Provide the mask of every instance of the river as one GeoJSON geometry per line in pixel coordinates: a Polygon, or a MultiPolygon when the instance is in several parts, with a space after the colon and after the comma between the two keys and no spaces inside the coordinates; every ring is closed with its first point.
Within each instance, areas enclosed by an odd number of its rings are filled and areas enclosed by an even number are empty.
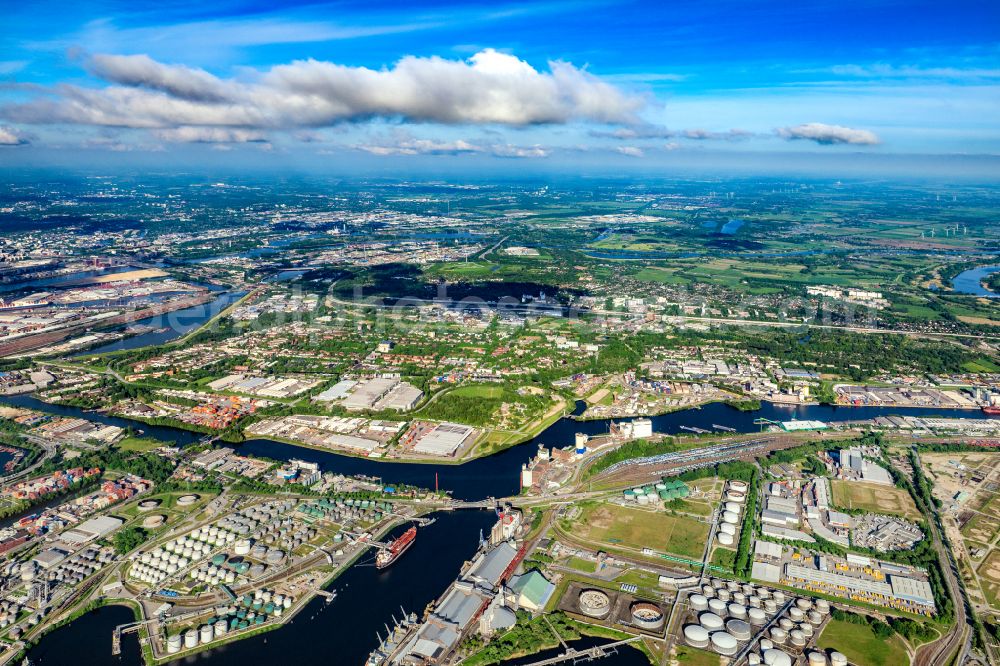
{"type": "MultiPolygon", "coordinates": [[[[390,569],[379,573],[365,557],[332,584],[339,596],[330,604],[316,598],[289,625],[277,631],[232,644],[173,663],[219,666],[280,661],[293,656],[296,664],[340,664],[360,666],[377,643],[376,635],[401,607],[419,614],[429,602],[437,598],[455,577],[462,563],[474,553],[480,530],[487,531],[495,519],[492,512],[440,512],[435,523],[421,530],[415,546],[390,569]]],[[[389,482],[431,486],[437,473],[442,488],[451,490],[456,498],[467,499],[508,496],[517,492],[520,466],[534,454],[539,443],[560,447],[572,443],[574,432],[607,433],[609,421],[580,422],[564,417],[531,441],[492,456],[459,465],[392,463],[348,457],[267,440],[252,440],[239,445],[239,452],[286,460],[294,457],[319,462],[326,471],[382,476],[389,482]]],[[[88,615],[44,638],[29,656],[40,666],[67,664],[82,666],[112,664],[141,665],[139,647],[133,636],[123,640],[123,654],[116,659],[109,654],[113,626],[131,620],[131,611],[112,607],[88,615]]],[[[681,424],[709,429],[716,423],[748,432],[758,429],[752,420],[761,417],[784,421],[792,418],[829,420],[865,419],[884,414],[928,414],[982,418],[980,411],[814,406],[788,408],[765,403],[761,410],[745,413],[718,402],[699,409],[653,417],[655,432],[679,433],[681,424]]],[[[142,428],[152,435],[186,444],[200,436],[171,428],[154,428],[73,408],[46,405],[29,396],[16,396],[7,400],[23,406],[142,428]]],[[[598,662],[607,666],[641,666],[646,658],[631,648],[598,662]]],[[[596,639],[583,639],[581,646],[594,645],[596,639]]]]}
{"type": "Polygon", "coordinates": [[[111,343],[74,353],[70,357],[77,357],[135,349],[163,344],[181,337],[203,325],[230,305],[244,296],[246,292],[223,292],[210,302],[133,322],[130,326],[150,326],[156,330],[122,339],[111,343]]]}
{"type": "Polygon", "coordinates": [[[982,266],[964,271],[956,276],[952,281],[952,289],[955,293],[980,296],[991,298],[1000,298],[1000,293],[992,291],[984,287],[983,281],[991,275],[1000,271],[1000,266],[982,266]]]}
{"type": "MultiPolygon", "coordinates": [[[[320,464],[323,470],[346,474],[380,477],[390,484],[402,483],[423,487],[434,487],[436,480],[442,490],[450,490],[456,499],[467,500],[510,496],[519,493],[519,473],[522,465],[535,455],[539,445],[563,447],[573,444],[575,432],[583,432],[592,435],[607,434],[612,420],[580,421],[567,417],[561,419],[528,442],[489,456],[457,465],[451,464],[390,462],[347,456],[266,439],[252,439],[235,446],[239,453],[286,461],[295,458],[320,464]]],[[[753,422],[758,418],[784,421],[793,419],[829,421],[861,420],[888,415],[932,416],[943,418],[991,418],[979,410],[932,409],[884,407],[839,407],[826,405],[786,406],[763,403],[761,410],[744,412],[722,403],[712,403],[702,407],[652,417],[654,433],[685,434],[682,426],[712,430],[713,425],[721,425],[742,433],[756,432],[761,428],[753,422]]],[[[49,405],[29,395],[4,397],[8,403],[67,416],[86,418],[112,425],[141,429],[150,436],[184,445],[198,441],[203,435],[166,426],[149,426],[137,421],[87,412],[76,407],[49,405]]],[[[585,404],[579,402],[576,411],[580,412],[585,404]]]]}

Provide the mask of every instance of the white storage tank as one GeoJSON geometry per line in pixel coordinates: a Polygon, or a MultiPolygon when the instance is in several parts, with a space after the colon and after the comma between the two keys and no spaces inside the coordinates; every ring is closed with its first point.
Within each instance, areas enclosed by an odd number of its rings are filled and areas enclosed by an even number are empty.
{"type": "Polygon", "coordinates": [[[737,641],[733,636],[726,632],[719,631],[711,634],[712,649],[720,655],[729,656],[735,655],[737,650],[737,641]]]}
{"type": "Polygon", "coordinates": [[[796,606],[803,611],[807,611],[812,608],[812,603],[808,599],[802,598],[798,598],[795,603],[796,606]]]}
{"type": "Polygon", "coordinates": [[[723,601],[727,602],[731,600],[731,592],[727,589],[719,589],[717,592],[717,598],[723,601]]]}
{"type": "Polygon", "coordinates": [[[198,636],[198,632],[194,629],[189,629],[184,635],[184,644],[185,648],[193,648],[197,646],[199,641],[198,636]]]}
{"type": "Polygon", "coordinates": [[[787,639],[787,632],[783,629],[779,627],[775,627],[770,630],[770,636],[772,641],[777,644],[783,644],[787,639]]]}
{"type": "Polygon", "coordinates": [[[718,535],[718,539],[719,543],[725,546],[730,546],[734,544],[734,535],[719,531],[718,535]]]}
{"type": "Polygon", "coordinates": [[[200,639],[202,644],[206,644],[212,642],[214,635],[214,629],[212,625],[205,624],[201,627],[200,632],[200,639]]]}
{"type": "Polygon", "coordinates": [[[748,610],[748,618],[751,624],[756,625],[762,625],[766,623],[766,613],[762,609],[753,607],[748,610]]]}
{"type": "Polygon", "coordinates": [[[751,628],[749,624],[742,620],[735,619],[727,621],[726,625],[726,631],[739,641],[749,640],[751,636],[751,628]]]}
{"type": "Polygon", "coordinates": [[[791,657],[786,653],[782,651],[774,649],[764,650],[763,657],[763,661],[766,666],[791,666],[792,662],[791,657]]]}
{"type": "Polygon", "coordinates": [[[817,626],[822,623],[823,617],[817,610],[808,611],[807,618],[810,624],[817,626]]]}
{"type": "Polygon", "coordinates": [[[745,619],[747,616],[747,610],[745,606],[737,603],[733,603],[728,605],[728,613],[732,616],[739,619],[745,619]]]}
{"type": "Polygon", "coordinates": [[[699,617],[699,621],[702,627],[711,632],[720,630],[723,626],[723,619],[718,615],[711,612],[701,613],[699,617]]]}
{"type": "Polygon", "coordinates": [[[735,536],[737,530],[735,524],[726,523],[722,523],[719,528],[719,532],[724,534],[728,534],[732,536],[735,536]]]}
{"type": "Polygon", "coordinates": [[[690,624],[684,627],[685,642],[690,646],[701,649],[707,648],[709,643],[709,632],[703,627],[698,625],[690,624]]]}
{"type": "Polygon", "coordinates": [[[709,608],[711,612],[721,617],[725,615],[727,610],[727,604],[720,599],[713,599],[709,601],[709,608]]]}
{"type": "Polygon", "coordinates": [[[810,652],[808,656],[808,662],[809,666],[826,666],[827,660],[825,654],[819,651],[815,651],[810,652]]]}
{"type": "Polygon", "coordinates": [[[830,659],[832,666],[848,666],[848,661],[846,656],[839,652],[835,651],[830,654],[830,659]]]}
{"type": "Polygon", "coordinates": [[[815,604],[817,612],[818,612],[822,615],[826,615],[830,613],[830,605],[828,601],[824,599],[818,599],[815,604]]]}
{"type": "Polygon", "coordinates": [[[791,620],[797,623],[802,621],[805,616],[803,611],[797,607],[795,606],[789,608],[789,616],[791,620]]]}
{"type": "Polygon", "coordinates": [[[689,603],[692,609],[697,612],[708,610],[708,600],[703,594],[694,594],[689,597],[689,603]]]}
{"type": "Polygon", "coordinates": [[[803,647],[806,642],[806,637],[802,631],[794,629],[789,633],[789,639],[791,644],[796,647],[803,647]]]}
{"type": "Polygon", "coordinates": [[[725,511],[722,516],[722,520],[726,523],[735,524],[738,522],[739,516],[735,513],[731,511],[725,511]]]}

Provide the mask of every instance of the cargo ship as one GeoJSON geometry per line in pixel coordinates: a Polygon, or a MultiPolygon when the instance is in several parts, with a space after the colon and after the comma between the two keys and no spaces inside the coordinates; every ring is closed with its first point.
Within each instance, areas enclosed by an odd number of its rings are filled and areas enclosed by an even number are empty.
{"type": "Polygon", "coordinates": [[[416,527],[411,527],[391,543],[387,548],[380,550],[376,558],[376,569],[383,569],[389,566],[393,563],[412,545],[415,540],[417,532],[416,527]]]}
{"type": "Polygon", "coordinates": [[[988,406],[982,408],[983,413],[990,415],[1000,415],[1000,406],[988,406]]]}

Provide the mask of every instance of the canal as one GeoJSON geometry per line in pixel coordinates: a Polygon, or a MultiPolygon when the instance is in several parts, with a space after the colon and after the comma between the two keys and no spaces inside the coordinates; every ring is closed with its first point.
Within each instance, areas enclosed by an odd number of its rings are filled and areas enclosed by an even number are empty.
{"type": "MultiPolygon", "coordinates": [[[[253,439],[234,446],[239,453],[285,461],[297,459],[320,464],[323,470],[348,475],[363,475],[382,478],[388,484],[406,484],[428,488],[438,487],[450,491],[455,499],[468,500],[510,496],[519,493],[520,467],[536,454],[539,445],[550,447],[564,447],[573,443],[575,433],[582,432],[592,435],[607,434],[612,420],[579,421],[565,416],[529,441],[496,454],[457,465],[449,464],[390,462],[347,456],[266,439],[253,439]]],[[[691,434],[683,428],[693,427],[711,431],[716,424],[745,434],[761,429],[753,420],[760,418],[781,421],[796,419],[830,422],[868,419],[887,415],[932,416],[943,418],[990,418],[979,410],[931,409],[887,407],[854,407],[822,405],[786,406],[763,402],[761,410],[741,411],[722,403],[710,403],[698,409],[690,409],[652,417],[653,431],[668,434],[691,434]]],[[[140,429],[147,435],[183,446],[198,441],[204,435],[166,426],[149,426],[138,421],[88,412],[75,407],[45,404],[30,395],[4,397],[5,402],[65,416],[87,418],[107,424],[140,429]]],[[[583,408],[583,402],[577,404],[577,413],[583,408]]]]}
{"type": "MultiPolygon", "coordinates": [[[[331,585],[338,597],[329,604],[317,597],[287,627],[178,661],[173,664],[216,666],[279,662],[292,657],[298,665],[361,665],[378,642],[376,633],[385,634],[385,625],[404,610],[421,614],[426,605],[438,597],[457,574],[463,562],[474,554],[481,531],[487,532],[496,518],[491,511],[438,512],[435,523],[421,530],[417,541],[404,558],[385,571],[377,572],[366,555],[331,585]]],[[[582,431],[594,435],[606,432],[611,421],[578,421],[565,417],[529,442],[492,456],[459,465],[392,463],[343,456],[267,440],[252,440],[239,445],[238,451],[283,460],[297,458],[319,462],[326,471],[384,477],[387,482],[432,486],[437,474],[441,487],[452,491],[456,498],[473,499],[517,493],[520,465],[534,455],[538,445],[565,446],[572,442],[574,433],[582,431]]],[[[983,418],[979,411],[816,406],[786,407],[765,404],[761,410],[745,413],[723,404],[711,404],[699,409],[653,417],[655,432],[681,433],[680,425],[709,429],[718,424],[748,433],[757,429],[752,420],[761,417],[777,420],[814,419],[829,421],[867,419],[878,415],[907,414],[983,418]]],[[[115,664],[138,666],[143,662],[135,635],[124,639],[122,656],[110,656],[112,628],[131,619],[131,612],[123,608],[106,608],[87,615],[45,637],[29,655],[37,666],[68,664],[83,666],[115,664]]],[[[141,428],[151,435],[186,445],[200,436],[171,428],[156,428],[128,420],[99,415],[74,408],[47,405],[29,396],[18,396],[7,401],[42,410],[141,428]]],[[[599,662],[603,666],[638,666],[647,663],[642,653],[625,647],[599,662]]],[[[599,639],[583,638],[577,645],[582,648],[599,643],[599,639]]],[[[405,528],[399,527],[390,539],[405,528]]]]}

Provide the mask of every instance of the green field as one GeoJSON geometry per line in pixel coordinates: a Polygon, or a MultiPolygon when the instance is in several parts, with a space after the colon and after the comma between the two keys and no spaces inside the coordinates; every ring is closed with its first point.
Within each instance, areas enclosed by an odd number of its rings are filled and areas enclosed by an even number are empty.
{"type": "Polygon", "coordinates": [[[902,489],[880,485],[867,484],[855,481],[831,480],[833,502],[835,506],[848,509],[858,509],[876,513],[889,514],[919,520],[921,516],[908,492],[902,489]]]}
{"type": "Polygon", "coordinates": [[[611,504],[585,506],[580,516],[574,523],[574,535],[589,541],[641,551],[646,548],[691,558],[699,558],[703,553],[709,530],[707,524],[682,516],[671,516],[659,511],[634,509],[611,504]]]}
{"type": "Polygon", "coordinates": [[[818,639],[817,644],[818,648],[836,650],[844,654],[852,664],[859,666],[897,666],[909,663],[909,659],[897,636],[887,641],[877,637],[868,625],[855,624],[838,620],[831,620],[818,639]]]}

